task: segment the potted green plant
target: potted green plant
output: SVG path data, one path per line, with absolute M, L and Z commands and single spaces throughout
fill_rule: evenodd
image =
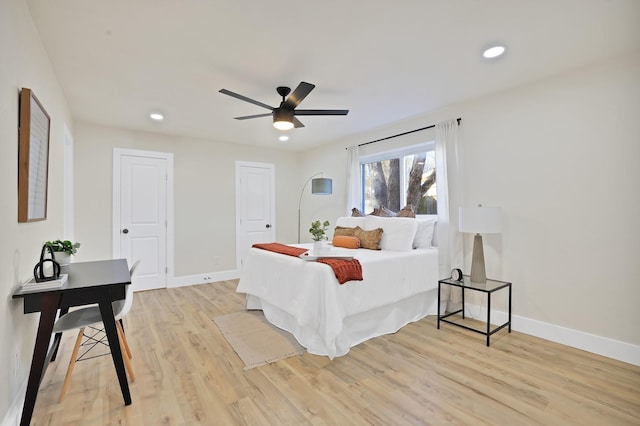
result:
M 324 232 L 328 229 L 330 224 L 329 221 L 319 222 L 321 221 L 317 220 L 311 223 L 311 227 L 309 231 L 312 235 L 312 239 L 315 241 L 322 241 L 328 239 Z
M 311 223 L 311 227 L 308 231 L 311 233 L 314 244 L 314 252 L 318 253 L 322 248 L 322 241 L 326 240 L 328 239 L 325 233 L 328 228 L 330 224 L 328 220 L 323 222 L 317 220 Z
M 70 262 L 70 256 L 75 254 L 80 246 L 78 242 L 74 243 L 68 240 L 59 240 L 48 241 L 44 244 L 50 247 L 54 253 L 56 261 L 62 266 L 68 265 Z

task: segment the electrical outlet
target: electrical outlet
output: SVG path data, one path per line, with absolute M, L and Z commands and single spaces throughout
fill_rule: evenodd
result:
M 211 279 L 211 276 L 203 276 L 203 280 L 206 281 L 211 281 L 212 277 Z

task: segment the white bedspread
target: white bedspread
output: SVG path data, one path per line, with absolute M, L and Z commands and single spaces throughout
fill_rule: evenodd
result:
M 438 248 L 420 249 L 405 252 L 395 251 L 352 250 L 342 249 L 360 261 L 363 271 L 363 281 L 350 281 L 341 285 L 337 281 L 333 271 L 329 266 L 259 249 L 252 248 L 243 269 L 237 292 L 247 293 L 247 309 L 262 309 L 267 319 L 275 325 L 292 333 L 303 346 L 311 353 L 333 357 L 346 354 L 350 348 L 372 337 L 393 332 L 410 322 L 416 321 L 427 315 L 436 313 L 438 270 Z M 301 247 L 311 248 L 311 245 L 300 244 Z

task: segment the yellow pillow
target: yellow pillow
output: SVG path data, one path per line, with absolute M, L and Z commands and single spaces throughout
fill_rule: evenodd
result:
M 341 247 L 345 248 L 354 249 L 360 248 L 360 240 L 354 236 L 339 235 L 334 237 L 332 243 L 334 247 Z
M 383 229 L 379 228 L 372 230 L 367 231 L 357 226 L 354 230 L 354 235 L 360 240 L 361 248 L 369 249 L 374 250 L 381 250 L 380 244 L 382 237 Z

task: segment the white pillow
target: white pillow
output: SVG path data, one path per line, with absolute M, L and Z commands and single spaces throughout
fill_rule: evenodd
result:
M 336 220 L 336 226 L 352 228 L 359 226 L 363 229 L 365 229 L 365 217 L 354 217 L 349 216 L 345 217 L 341 217 Z
M 435 215 L 434 217 L 424 218 L 417 218 L 417 229 L 413 243 L 413 248 L 429 248 L 433 246 L 433 239 L 435 227 L 437 221 L 437 217 Z
M 364 230 L 373 230 L 379 227 L 383 229 L 382 237 L 380 245 L 382 250 L 409 251 L 413 249 L 413 243 L 418 224 L 415 218 L 381 217 L 371 215 L 366 217 Z

